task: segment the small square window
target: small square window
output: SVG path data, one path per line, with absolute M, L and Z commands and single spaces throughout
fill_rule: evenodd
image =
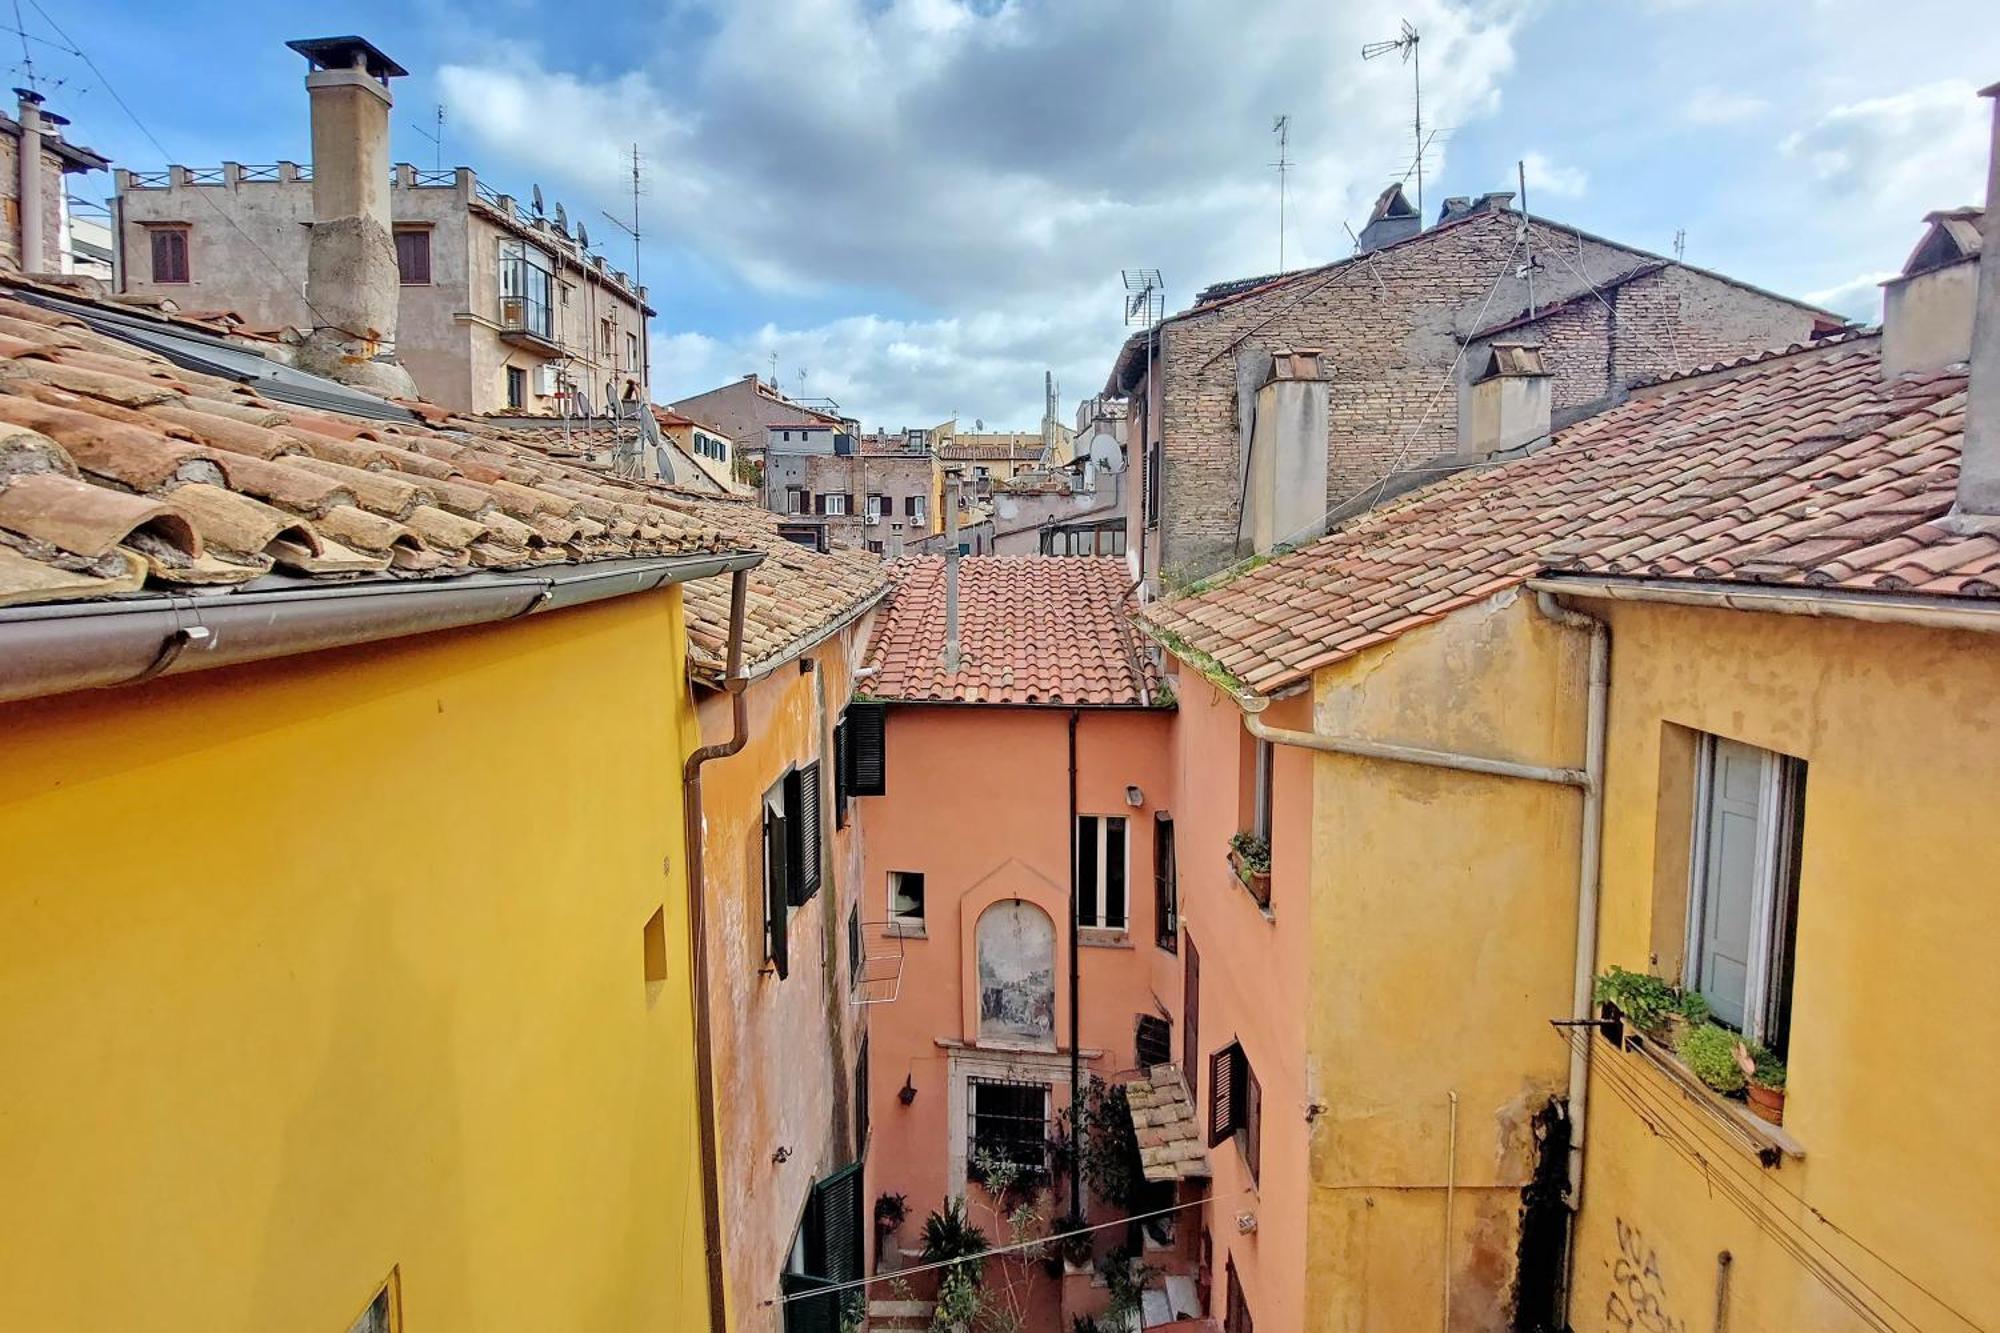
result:
M 428 228 L 397 229 L 394 236 L 400 285 L 429 285 L 432 281 L 431 254 L 431 236 Z
M 1009 1162 L 1026 1173 L 1039 1174 L 1047 1171 L 1049 1142 L 1047 1121 L 1050 1085 L 1002 1080 L 968 1079 L 968 1175 L 980 1179 L 982 1162 Z
M 189 228 L 182 226 L 149 228 L 152 280 L 156 284 L 185 284 L 190 283 Z
M 899 923 L 922 924 L 925 918 L 925 877 L 922 872 L 890 871 L 889 877 L 890 913 L 892 920 Z
M 506 368 L 506 385 L 507 405 L 511 408 L 519 409 L 526 407 L 528 382 L 526 372 L 523 368 L 510 366 Z

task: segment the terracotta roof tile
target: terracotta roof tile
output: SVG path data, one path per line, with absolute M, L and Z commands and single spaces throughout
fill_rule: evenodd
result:
M 1814 347 L 1728 362 L 1723 373 L 1670 383 L 1560 432 L 1543 450 L 1498 466 L 1461 472 L 1353 520 L 1339 531 L 1244 574 L 1149 606 L 1140 619 L 1173 647 L 1207 658 L 1260 692 L 1286 687 L 1319 668 L 1548 570 L 1626 576 L 1994 596 L 2000 541 L 1956 535 L 1934 522 L 1952 505 L 1964 411 L 1964 375 L 1947 373 L 1882 380 L 1877 341 L 1849 335 Z
M 893 596 L 873 631 L 867 660 L 878 672 L 865 688 L 874 697 L 921 702 L 1130 706 L 1158 700 L 1158 670 L 1133 632 L 1127 595 L 1131 582 L 1125 561 L 1115 557 L 1000 556 L 961 557 L 959 586 L 961 659 L 957 672 L 945 672 L 945 557 L 929 556 L 903 559 L 892 564 Z
M 512 431 L 419 404 L 416 421 L 360 420 L 263 401 L 250 385 L 186 370 L 15 292 L 13 280 L 0 275 L 0 605 L 94 599 L 181 588 L 216 595 L 275 571 L 318 578 L 445 577 L 474 570 L 711 551 L 764 551 L 767 559 L 750 574 L 746 661 L 755 671 L 861 614 L 887 590 L 880 560 L 864 552 L 811 553 L 779 536 L 776 518 L 753 503 L 616 475 L 569 450 L 546 448 L 540 432 Z M 718 575 L 684 587 L 691 666 L 710 680 L 721 672 L 728 622 L 729 578 Z

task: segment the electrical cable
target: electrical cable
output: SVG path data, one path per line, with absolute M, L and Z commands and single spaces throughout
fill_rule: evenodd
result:
M 810 1291 L 789 1293 L 759 1303 L 763 1307 L 786 1304 L 794 1301 L 821 1298 L 848 1290 L 907 1278 L 914 1275 L 1002 1255 L 1035 1249 L 1057 1243 L 1068 1237 L 1118 1227 L 1214 1202 L 1222 1197 L 1237 1198 L 1253 1194 L 1254 1190 L 1247 1188 L 1232 1196 L 1207 1196 L 1102 1223 L 1064 1230 L 1060 1235 L 990 1247 L 976 1253 L 814 1288 Z
M 1775 1188 L 1824 1225 L 1968 1327 L 1983 1333 L 1983 1327 L 1826 1215 L 1775 1176 L 1767 1173 L 1747 1174 L 1730 1166 L 1723 1173 L 1732 1178 L 1731 1188 L 1757 1190 L 1767 1185 Z M 1686 1098 L 1662 1098 L 1628 1072 L 1606 1061 L 1593 1060 L 1592 1067 L 1636 1111 L 1651 1122 L 1672 1122 L 1673 1127 L 1692 1140 L 1715 1130 L 1694 1117 L 1695 1109 L 1679 1104 Z M 1820 1240 L 1790 1218 L 1775 1214 L 1783 1223 L 1796 1229 L 1800 1238 L 1820 1248 L 1834 1264 L 1847 1272 L 1883 1305 L 1916 1327 L 1916 1322 L 1903 1313 Z M 1592 1040 L 1587 1032 L 1565 1030 L 1562 1034 L 1573 1046 Z M 1694 1153 L 1713 1183 L 1712 1165 L 1698 1147 L 1690 1145 L 1686 1151 Z M 1770 1202 L 1758 1196 L 1759 1205 Z M 1654 1134 L 1667 1138 L 1655 1127 Z M 1668 1139 L 1679 1151 L 1680 1145 Z

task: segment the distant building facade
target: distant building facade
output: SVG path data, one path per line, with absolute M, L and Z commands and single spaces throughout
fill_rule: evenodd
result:
M 469 167 L 435 172 L 403 163 L 394 166 L 388 190 L 399 286 L 397 352 L 424 397 L 455 410 L 554 415 L 566 404 L 575 415 L 600 415 L 648 397 L 645 289 L 589 251 L 563 218 L 539 216 L 481 181 Z M 212 169 L 174 165 L 161 172 L 116 171 L 122 292 L 173 300 L 186 310 L 234 309 L 253 326 L 311 328 L 316 320 L 297 275 L 305 275 L 312 209 L 312 167 L 288 162 L 259 166 L 226 162 Z
M 823 423 L 769 426 L 766 431 L 762 491 L 766 505 L 802 531 L 811 530 L 820 549 L 859 548 L 892 559 L 941 529 L 942 471 L 924 431 L 857 436 Z

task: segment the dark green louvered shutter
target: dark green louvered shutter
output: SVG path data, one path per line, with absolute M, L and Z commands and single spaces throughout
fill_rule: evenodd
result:
M 849 786 L 848 722 L 844 712 L 833 728 L 833 768 L 835 829 L 843 828 L 847 825 Z
M 853 796 L 869 796 L 886 794 L 885 752 L 886 708 L 882 703 L 873 701 L 855 701 L 848 708 L 848 738 L 847 742 L 850 791 Z
M 783 809 L 782 783 L 765 797 L 763 849 L 767 948 L 767 955 L 781 979 L 788 975 L 788 936 L 790 835 Z
M 821 828 L 819 770 L 816 762 L 795 771 L 786 780 L 787 804 L 786 815 L 791 825 L 791 847 L 793 859 L 790 868 L 791 903 L 795 906 L 806 904 L 818 890 L 820 878 L 820 832 Z

